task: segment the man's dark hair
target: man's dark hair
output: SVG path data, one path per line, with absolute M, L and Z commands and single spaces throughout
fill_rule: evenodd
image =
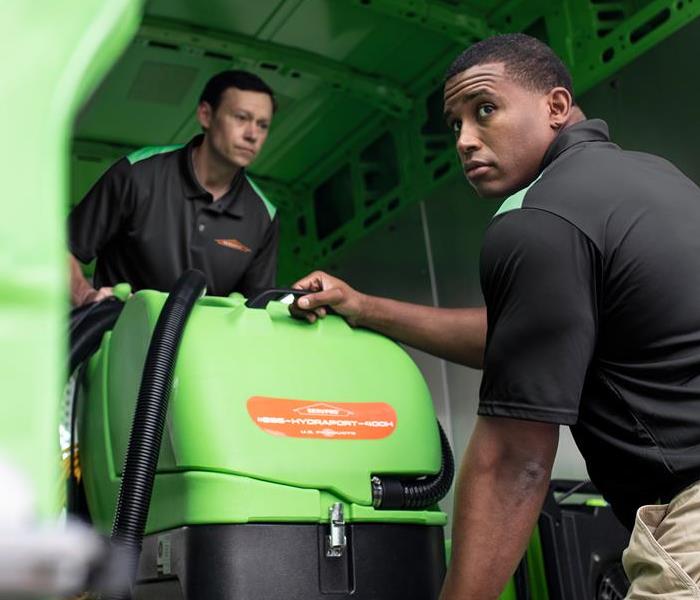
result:
M 206 84 L 200 96 L 199 102 L 206 102 L 211 106 L 213 111 L 216 111 L 221 101 L 223 93 L 228 89 L 232 87 L 244 91 L 251 91 L 264 93 L 270 96 L 273 106 L 273 114 L 277 108 L 276 100 L 272 90 L 261 78 L 254 74 L 243 70 L 228 70 L 219 73 L 210 78 Z
M 459 55 L 452 63 L 445 75 L 446 80 L 474 66 L 491 63 L 503 63 L 507 74 L 515 81 L 527 88 L 539 92 L 546 93 L 555 87 L 565 87 L 573 97 L 573 88 L 571 74 L 558 56 L 546 44 L 535 38 L 519 32 L 494 36 L 475 43 Z

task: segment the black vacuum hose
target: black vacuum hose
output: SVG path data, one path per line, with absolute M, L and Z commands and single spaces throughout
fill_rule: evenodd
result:
M 89 516 L 82 483 L 75 477 L 75 439 L 76 421 L 78 410 L 78 391 L 81 386 L 86 362 L 98 349 L 105 332 L 112 330 L 124 306 L 123 302 L 113 296 L 102 301 L 81 306 L 72 310 L 69 317 L 69 341 L 68 377 L 76 372 L 79 366 L 83 365 L 76 379 L 70 411 L 69 473 L 67 491 L 67 508 L 70 513 L 89 522 Z
M 89 358 L 97 350 L 105 332 L 113 328 L 124 306 L 123 302 L 111 297 L 100 302 L 82 306 L 71 311 L 69 325 L 69 335 L 70 343 L 68 373 L 72 374 L 78 366 Z
M 372 488 L 373 504 L 375 508 L 388 510 L 395 509 L 421 509 L 434 505 L 448 493 L 454 477 L 454 460 L 447 437 L 438 420 L 437 424 L 440 436 L 442 456 L 440 471 L 435 475 L 426 477 L 421 479 L 411 480 L 386 477 L 376 475 L 372 477 Z
M 189 270 L 180 277 L 168 297 L 160 314 L 153 333 L 146 358 L 135 410 L 112 533 L 113 542 L 128 554 L 130 581 L 129 589 L 135 581 L 163 433 L 178 346 L 188 317 L 196 301 L 205 292 L 205 276 L 197 270 Z M 129 594 L 111 597 L 116 599 L 129 598 Z

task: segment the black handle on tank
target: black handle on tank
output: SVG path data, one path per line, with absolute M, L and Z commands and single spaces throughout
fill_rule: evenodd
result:
M 288 295 L 292 295 L 296 298 L 312 293 L 310 290 L 305 290 L 281 288 L 272 288 L 263 291 L 246 302 L 246 307 L 256 309 L 261 308 L 265 308 L 269 302 Z

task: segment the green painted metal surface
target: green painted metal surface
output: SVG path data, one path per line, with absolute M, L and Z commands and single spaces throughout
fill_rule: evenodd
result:
M 322 0 L 270 0 L 252 3 L 242 0 L 210 0 L 204 9 L 191 0 L 150 0 L 138 36 L 81 115 L 75 127 L 72 169 L 72 202 L 77 202 L 90 184 L 113 161 L 139 146 L 181 143 L 199 131 L 193 112 L 201 88 L 211 73 L 234 66 L 258 72 L 278 92 L 280 103 L 266 147 L 252 169 L 255 180 L 279 209 L 282 222 L 280 281 L 285 282 L 340 257 L 345 249 L 460 172 L 449 131 L 442 122 L 442 74 L 449 63 L 465 46 L 494 32 L 524 31 L 547 41 L 572 69 L 577 93 L 582 94 L 699 15 L 698 0 L 618 0 L 602 3 L 595 0 Z
M 363 7 L 411 24 L 417 24 L 421 27 L 438 33 L 465 45 L 498 32 L 487 25 L 484 11 L 472 3 L 456 2 L 437 2 L 429 0 L 356 0 L 357 4 Z M 485 3 L 487 6 L 492 3 Z
M 526 555 L 528 579 L 530 597 L 534 600 L 549 600 L 549 595 L 546 577 L 544 560 L 539 529 L 535 528 L 527 548 Z
M 516 589 L 515 584 L 513 579 L 510 579 L 507 584 L 506 587 L 499 597 L 499 600 L 518 600 L 517 592 Z
M 243 67 L 248 60 L 273 65 L 283 56 L 285 69 L 298 78 L 311 76 L 324 86 L 328 86 L 341 93 L 345 92 L 390 114 L 400 116 L 407 115 L 412 105 L 412 100 L 400 87 L 395 84 L 308 50 L 302 50 L 296 47 L 277 44 L 269 40 L 263 41 L 247 35 L 212 29 L 197 30 L 191 23 L 148 17 L 142 24 L 140 36 L 150 43 L 166 44 L 196 49 L 235 64 L 240 62 Z
M 527 566 L 528 589 L 532 600 L 548 600 L 548 594 L 540 541 L 539 531 L 536 529 L 528 545 L 525 557 Z M 512 578 L 508 580 L 505 588 L 499 597 L 499 600 L 519 600 L 514 579 Z M 451 560 L 452 546 L 452 542 L 450 538 L 445 541 L 445 554 L 448 566 Z
M 64 376 L 64 325 L 67 306 L 65 282 L 67 270 L 63 224 L 65 217 L 69 137 L 76 110 L 127 44 L 138 26 L 140 2 L 133 0 L 68 0 L 64 2 L 12 0 L 0 3 L 0 51 L 3 57 L 3 73 L 0 85 L 0 122 L 7 148 L 0 165 L 4 189 L 3 218 L 0 226 L 3 251 L 0 263 L 0 345 L 3 349 L 0 373 L 5 395 L 0 410 L 0 458 L 28 477 L 36 494 L 38 511 L 45 516 L 55 512 L 58 504 L 58 408 Z
M 150 532 L 184 524 L 262 521 L 321 521 L 327 518 L 330 504 L 344 501 L 352 521 L 390 521 L 444 525 L 447 515 L 438 511 L 375 511 L 371 505 L 371 478 L 372 474 L 413 475 L 436 473 L 440 465 L 440 446 L 433 406 L 425 383 L 415 364 L 396 343 L 366 330 L 352 329 L 339 317 L 331 316 L 312 325 L 291 318 L 287 306 L 273 301 L 266 309 L 247 309 L 240 294 L 227 298 L 201 298 L 191 315 L 180 346 L 148 526 Z M 90 362 L 80 418 L 80 451 L 88 500 L 95 521 L 106 529 L 111 522 L 135 404 L 150 336 L 167 295 L 145 290 L 130 298 L 113 332 L 105 336 L 99 352 Z M 259 398 L 282 399 L 287 422 L 302 422 L 307 431 L 297 436 L 286 430 L 274 408 L 257 416 L 250 407 Z M 385 416 L 368 416 L 362 403 L 381 404 Z M 363 436 L 374 426 L 389 434 L 375 439 Z M 370 424 L 361 427 L 350 424 L 352 420 Z M 390 421 L 395 429 L 377 423 Z

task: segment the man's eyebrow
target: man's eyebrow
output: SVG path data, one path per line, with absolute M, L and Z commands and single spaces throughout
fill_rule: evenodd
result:
M 480 88 L 469 93 L 461 95 L 459 98 L 462 103 L 470 102 L 482 96 L 493 97 L 496 95 L 489 90 L 485 88 Z M 451 115 L 451 111 L 445 110 L 443 116 L 446 121 L 447 121 Z
M 480 88 L 468 94 L 462 95 L 462 101 L 467 102 L 471 101 L 481 96 L 493 97 L 495 95 L 491 91 L 485 88 Z

